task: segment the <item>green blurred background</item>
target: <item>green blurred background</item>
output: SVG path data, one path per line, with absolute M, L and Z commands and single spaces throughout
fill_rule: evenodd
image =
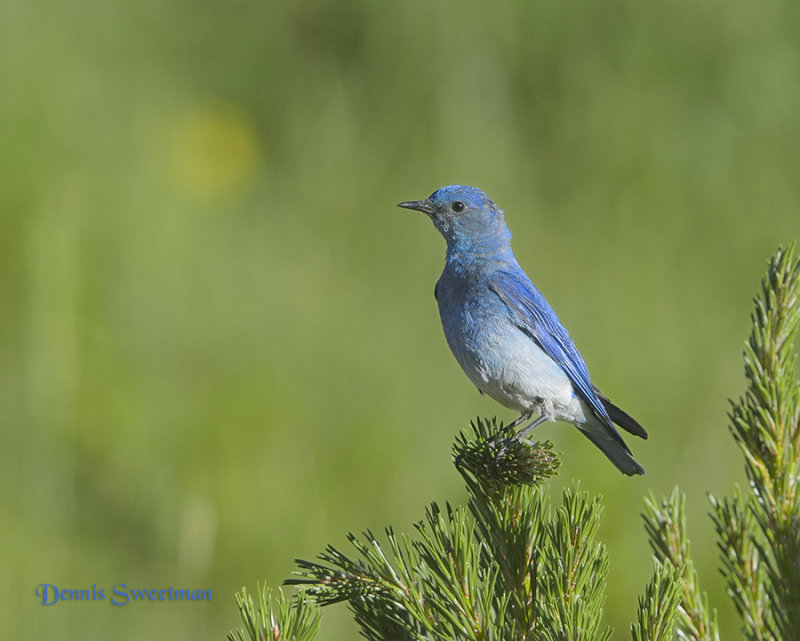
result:
M 647 489 L 663 494 L 677 484 L 687 493 L 693 554 L 728 639 L 739 629 L 723 593 L 705 492 L 723 493 L 743 479 L 742 462 L 726 428 L 727 400 L 743 390 L 741 355 L 751 303 L 769 255 L 800 235 L 800 6 L 797 2 L 685 1 L 467 2 L 261 1 L 4 2 L 0 4 L 0 547 L 0 636 L 7 638 L 221 639 L 238 621 L 233 593 L 262 579 L 278 585 L 304 559 L 364 528 L 409 530 L 430 500 L 461 502 L 465 494 L 449 460 L 451 439 L 476 414 L 514 417 L 472 388 L 446 348 L 431 290 L 443 263 L 444 243 L 424 216 L 394 208 L 399 200 L 423 198 L 445 183 L 468 183 L 484 188 L 506 211 L 518 259 L 559 313 L 587 360 L 595 382 L 650 430 L 649 442 L 628 440 L 648 473 L 643 479 L 623 479 L 587 440 L 562 424 L 540 428 L 566 454 L 554 492 L 574 478 L 606 499 L 602 534 L 612 554 L 606 620 L 623 640 L 651 566 L 639 512 Z M 116 608 L 107 601 L 39 606 L 33 589 L 42 582 L 71 587 L 211 587 L 212 603 L 148 603 Z M 344 606 L 327 610 L 320 640 L 357 638 Z

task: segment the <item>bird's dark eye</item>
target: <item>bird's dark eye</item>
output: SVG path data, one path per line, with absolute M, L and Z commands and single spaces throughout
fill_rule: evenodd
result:
M 454 201 L 451 206 L 451 208 L 454 212 L 458 213 L 464 210 L 465 206 L 463 202 L 459 201 Z

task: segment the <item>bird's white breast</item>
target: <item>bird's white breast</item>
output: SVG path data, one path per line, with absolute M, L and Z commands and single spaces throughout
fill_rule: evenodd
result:
M 573 387 L 565 372 L 533 340 L 511 321 L 505 304 L 488 289 L 481 295 L 481 283 L 452 280 L 443 275 L 438 287 L 438 298 L 440 314 L 447 341 L 455 357 L 471 381 L 482 391 L 503 405 L 521 412 L 527 412 L 544 401 L 552 408 L 553 418 L 574 423 L 585 422 L 584 407 L 573 391 Z

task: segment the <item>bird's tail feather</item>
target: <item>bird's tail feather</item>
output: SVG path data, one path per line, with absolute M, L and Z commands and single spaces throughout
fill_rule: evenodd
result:
M 641 465 L 634 459 L 630 451 L 616 432 L 612 430 L 598 420 L 592 420 L 578 427 L 582 433 L 590 439 L 622 473 L 629 476 L 638 475 L 643 475 L 645 472 Z
M 648 435 L 643 426 L 626 412 L 614 404 L 594 385 L 594 390 L 612 421 L 626 431 L 647 440 Z

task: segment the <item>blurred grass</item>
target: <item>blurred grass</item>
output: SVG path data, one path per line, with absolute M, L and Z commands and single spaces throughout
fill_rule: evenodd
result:
M 310 557 L 351 529 L 410 526 L 427 502 L 464 496 L 448 460 L 450 441 L 475 413 L 513 417 L 470 389 L 442 338 L 431 290 L 443 263 L 443 243 L 427 221 L 393 206 L 455 181 L 483 187 L 506 211 L 518 258 L 568 326 L 601 389 L 646 424 L 652 439 L 631 444 L 648 473 L 641 481 L 621 479 L 578 434 L 562 425 L 544 428 L 566 454 L 560 485 L 577 475 L 588 490 L 605 494 L 604 534 L 612 553 L 608 620 L 623 638 L 650 570 L 639 513 L 646 488 L 665 493 L 678 482 L 688 495 L 690 530 L 701 578 L 721 612 L 726 638 L 739 630 L 722 594 L 705 492 L 721 494 L 744 474 L 726 425 L 727 398 L 739 394 L 751 296 L 774 249 L 798 237 L 800 142 L 800 8 L 796 3 L 688 2 L 463 3 L 255 2 L 0 3 L 0 365 L 0 544 L 5 580 L 0 583 L 0 618 L 3 638 L 220 638 L 237 623 L 233 592 L 262 578 L 276 585 L 290 573 L 293 557 Z M 152 604 L 115 608 L 107 602 L 38 606 L 33 591 L 40 582 L 67 587 L 211 587 L 212 604 Z M 322 622 L 324 640 L 356 635 L 345 612 L 330 611 Z

